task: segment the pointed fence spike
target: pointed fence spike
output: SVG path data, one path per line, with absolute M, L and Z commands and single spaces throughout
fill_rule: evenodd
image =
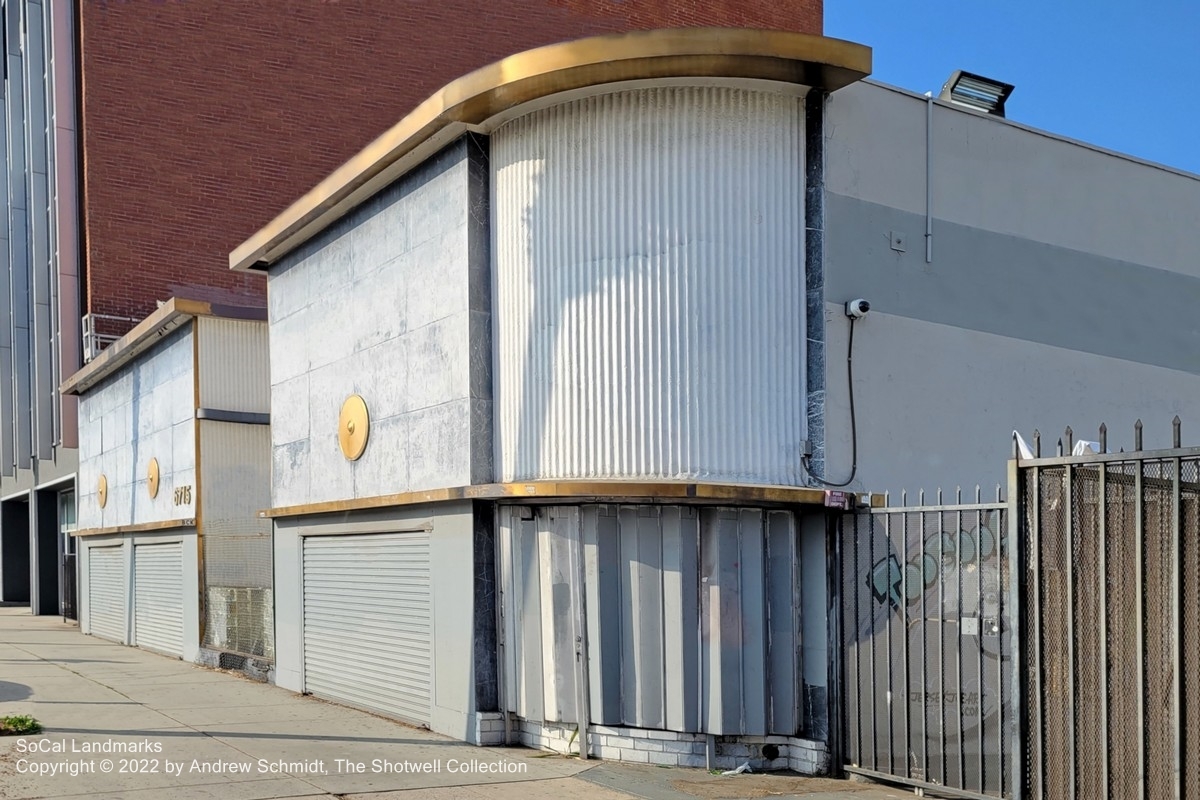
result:
M 940 486 L 937 491 L 937 505 L 943 505 L 943 491 Z
M 1172 421 L 1173 448 L 1181 448 L 1181 419 L 1177 414 Z
M 1019 449 L 1018 440 L 1018 435 L 1015 430 L 1012 436 L 1012 457 L 1015 459 L 1019 458 L 1020 453 Z
M 1073 434 L 1073 430 L 1069 424 L 1065 429 L 1066 447 L 1068 453 L 1073 452 L 1074 443 Z
M 890 491 L 885 491 L 884 496 L 884 507 L 890 507 Z
M 1108 453 L 1107 444 L 1107 427 L 1105 423 L 1101 423 L 1099 427 L 1099 443 L 1101 447 L 1101 453 Z
M 1143 443 L 1143 422 L 1139 419 L 1135 422 L 1134 429 L 1134 451 L 1141 451 Z
M 1062 438 L 1059 438 L 1057 444 L 1057 456 L 1062 457 L 1064 453 L 1063 442 Z
M 1034 454 L 1035 458 L 1041 458 L 1041 436 L 1039 430 L 1035 429 L 1033 436 L 1034 442 Z
M 982 496 L 981 491 L 981 485 L 976 483 L 975 492 L 975 502 L 980 504 Z
M 962 491 L 961 486 L 956 486 L 956 503 L 961 504 L 962 502 Z
M 1003 498 L 1003 492 L 1001 484 L 997 483 L 996 488 L 996 501 L 1001 502 Z
M 918 505 L 925 505 L 925 489 L 920 489 L 919 492 L 919 496 Z
M 907 496 L 907 490 L 903 488 L 901 495 L 901 507 L 908 507 Z

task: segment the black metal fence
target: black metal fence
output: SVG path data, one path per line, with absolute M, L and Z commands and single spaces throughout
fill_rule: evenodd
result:
M 954 502 L 926 505 L 922 495 L 915 507 L 902 498 L 900 506 L 847 515 L 841 527 L 839 547 L 844 712 L 843 765 L 846 771 L 966 797 L 1013 797 L 1013 775 L 1019 772 L 1017 695 L 1018 687 L 1014 658 L 1015 589 L 1009 564 L 1016 564 L 1008 536 L 1008 507 L 997 490 L 995 502 L 983 502 L 978 487 L 972 503 L 956 493 Z
M 1100 454 L 1062 456 L 1039 458 L 1017 462 L 1019 535 L 1023 552 L 1019 602 L 1023 608 L 1022 713 L 1025 796 L 1036 800 L 1200 798 L 1200 448 L 1182 449 L 1175 419 L 1173 450 L 1141 451 L 1141 425 L 1136 426 L 1135 452 L 1107 454 L 1102 427 Z

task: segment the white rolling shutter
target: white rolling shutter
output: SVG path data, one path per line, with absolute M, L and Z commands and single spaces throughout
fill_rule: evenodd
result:
M 126 639 L 126 608 L 127 602 L 125 560 L 122 546 L 90 547 L 88 551 L 88 614 L 89 630 L 91 634 L 123 643 Z
M 183 581 L 181 544 L 177 542 L 168 544 L 139 545 L 134 548 L 134 643 L 138 646 L 182 657 L 182 589 Z
M 313 694 L 422 724 L 430 724 L 432 681 L 429 533 L 421 531 L 391 534 L 313 536 L 305 538 L 303 547 L 304 659 L 305 690 Z

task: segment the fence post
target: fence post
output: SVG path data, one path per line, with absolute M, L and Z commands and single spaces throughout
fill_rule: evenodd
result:
M 1012 656 L 1010 675 L 1010 693 L 1014 718 L 1010 724 L 1014 739 L 1009 743 L 1011 796 L 1015 800 L 1023 800 L 1025 787 L 1024 764 L 1024 748 L 1031 745 L 1021 711 L 1022 685 L 1027 681 L 1021 656 L 1021 598 L 1025 575 L 1023 560 L 1023 545 L 1020 539 L 1021 524 L 1020 515 L 1022 497 L 1021 472 L 1017 459 L 1011 459 L 1008 468 L 1007 533 L 1010 583 L 1007 592 L 1001 591 L 1001 603 L 1005 603 L 1004 594 L 1008 595 Z M 1004 745 L 1003 690 L 1001 685 L 1000 700 L 1000 744 L 1002 754 Z M 1035 430 L 1035 457 L 1040 455 L 1040 436 Z M 1003 797 L 1005 787 L 1002 761 L 1000 789 Z M 998 535 L 997 547 L 1002 563 L 1005 554 L 1000 549 L 1001 540 Z

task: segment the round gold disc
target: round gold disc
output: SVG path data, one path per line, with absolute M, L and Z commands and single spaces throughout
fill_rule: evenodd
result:
M 361 457 L 367 445 L 370 425 L 368 410 L 364 399 L 355 393 L 346 399 L 341 409 L 338 427 L 338 437 L 341 450 L 347 459 L 353 461 Z
M 99 507 L 102 508 L 106 507 L 108 489 L 106 476 L 102 474 L 99 478 L 97 487 L 98 491 L 98 499 Z
M 160 469 L 159 464 L 156 458 L 152 458 L 148 467 L 148 489 L 151 500 L 156 497 L 159 489 L 160 481 Z

